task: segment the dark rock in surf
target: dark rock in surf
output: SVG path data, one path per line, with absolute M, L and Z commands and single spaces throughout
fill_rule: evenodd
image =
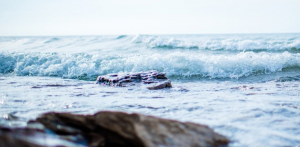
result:
M 31 138 L 34 138 L 34 134 L 35 135 L 45 134 L 43 130 L 34 129 L 22 128 L 10 128 L 0 127 L 0 147 L 45 147 L 42 145 L 40 145 L 33 142 L 27 141 Z
M 53 133 L 47 129 L 43 128 L 34 128 L 30 127 L 22 128 L 10 128 L 0 127 L 0 147 L 34 147 L 65 146 L 86 146 L 86 142 L 84 137 L 79 134 L 74 135 L 58 135 Z
M 215 146 L 226 145 L 230 142 L 227 138 L 214 132 L 213 130 L 206 126 L 188 122 L 186 123 L 173 120 L 165 119 L 134 113 L 130 114 L 122 112 L 101 111 L 93 115 L 76 115 L 68 113 L 48 113 L 44 114 L 37 119 L 37 121 L 43 124 L 47 128 L 59 135 L 79 135 L 84 137 L 87 142 L 88 146 L 126 146 L 137 147 L 176 146 Z
M 121 75 L 115 74 L 111 74 L 102 76 L 98 76 L 97 81 L 96 79 L 96 84 L 98 84 L 110 86 L 114 86 L 125 87 L 131 86 L 134 84 L 132 83 L 139 84 L 147 84 L 148 86 L 147 88 L 150 90 L 154 90 L 161 89 L 165 88 L 172 87 L 171 82 L 165 75 L 165 73 L 163 73 L 153 70 L 154 71 L 142 72 L 134 73 Z
M 164 81 L 166 82 L 162 82 L 156 85 L 150 87 L 146 87 L 150 90 L 155 90 L 162 89 L 168 87 L 172 87 L 171 82 L 169 81 Z
M 0 128 L 0 147 L 5 146 L 37 147 L 48 146 L 85 146 L 98 147 L 102 146 L 107 147 L 155 147 L 159 146 L 170 147 L 192 146 L 196 147 L 219 146 L 227 146 L 230 141 L 226 137 L 214 132 L 214 131 L 207 126 L 188 122 L 182 122 L 134 113 L 130 113 L 106 111 L 102 111 L 92 115 L 80 115 L 68 113 L 60 113 L 52 112 L 43 114 L 35 120 L 29 121 L 26 128 Z
M 101 127 L 116 133 L 125 139 L 129 142 L 137 146 L 155 147 L 160 146 L 172 147 L 189 146 L 201 146 L 205 147 L 210 146 L 214 146 L 227 145 L 230 141 L 225 137 L 216 133 L 211 129 L 207 126 L 188 122 L 185 123 L 173 120 L 165 119 L 134 113 L 130 114 L 122 112 L 114 112 L 104 111 L 95 114 L 95 122 L 97 126 Z

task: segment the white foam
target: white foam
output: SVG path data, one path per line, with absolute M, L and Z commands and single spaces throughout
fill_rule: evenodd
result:
M 258 73 L 266 74 L 278 72 L 285 68 L 296 67 L 300 67 L 300 54 L 292 54 L 287 52 L 281 53 L 265 53 L 243 52 L 232 55 L 211 55 L 186 53 L 177 51 L 169 54 L 160 54 L 158 53 L 150 55 L 128 54 L 130 55 L 119 56 L 96 54 L 75 54 L 53 53 L 19 53 L 21 52 L 8 53 L 2 52 L 0 55 L 0 72 L 4 73 L 12 71 L 17 75 L 58 76 L 72 78 L 84 75 L 91 76 L 111 73 L 132 72 L 146 71 L 155 69 L 166 73 L 170 76 L 183 76 L 187 77 L 192 76 L 200 76 L 214 78 L 237 78 Z
M 263 53 L 255 53 L 251 52 L 241 53 L 234 55 L 213 55 L 209 56 L 205 55 L 199 55 L 189 54 L 180 52 L 176 52 L 165 55 L 163 54 L 156 54 L 149 56 L 133 56 L 125 58 L 110 60 L 103 60 L 101 66 L 101 71 L 113 72 L 128 71 L 126 72 L 135 71 L 141 71 L 146 70 L 155 69 L 166 72 L 170 75 L 190 76 L 197 75 L 214 78 L 237 78 L 250 75 L 254 73 L 260 72 L 265 74 L 272 73 L 280 71 L 284 68 L 293 67 L 299 67 L 300 63 L 300 54 L 292 54 L 285 52 L 281 54 Z
M 132 38 L 132 42 L 137 43 L 142 43 L 152 48 L 193 48 L 215 50 L 235 50 L 239 51 L 248 50 L 269 50 L 276 51 L 281 50 L 300 49 L 300 36 L 291 34 L 286 37 L 282 35 L 260 35 L 260 37 L 248 35 L 249 36 L 240 35 L 236 36 L 232 35 L 225 36 L 227 35 L 212 36 L 214 35 L 194 36 L 175 36 L 177 35 L 169 36 L 164 36 L 142 35 L 138 35 Z
M 18 75 L 57 76 L 71 78 L 85 75 L 89 77 L 96 75 L 117 72 L 134 72 L 150 70 L 158 70 L 166 73 L 170 76 L 199 76 L 213 78 L 237 78 L 252 75 L 258 73 L 266 74 L 278 72 L 285 68 L 299 67 L 299 53 L 290 51 L 300 48 L 300 38 L 299 34 L 278 34 L 276 35 L 168 35 L 162 35 L 112 36 L 58 37 L 0 37 L 0 73 L 5 73 L 12 72 Z M 220 51 L 209 51 L 212 50 L 233 50 L 232 52 Z M 168 48 L 184 48 L 174 50 Z M 150 49 L 159 47 L 164 49 Z M 253 53 L 257 50 L 264 50 L 259 52 Z M 196 48 L 201 50 L 195 50 L 190 48 Z

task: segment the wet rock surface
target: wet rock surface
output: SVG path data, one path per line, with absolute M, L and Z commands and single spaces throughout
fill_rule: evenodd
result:
M 109 129 L 111 131 L 116 132 L 127 140 L 138 146 L 156 147 L 157 146 L 215 146 L 224 145 L 228 144 L 229 140 L 225 137 L 216 133 L 211 129 L 206 126 L 187 122 L 188 123 L 183 123 L 178 121 L 158 118 L 156 117 L 148 116 L 135 113 L 131 114 L 120 112 L 114 112 L 113 116 L 110 112 L 104 112 L 106 111 L 95 114 L 95 121 L 98 126 Z
M 37 144 L 33 142 L 27 141 L 35 135 L 45 134 L 43 130 L 36 129 L 22 128 L 12 128 L 0 127 L 0 147 L 42 147 L 42 145 Z
M 207 126 L 188 122 L 185 123 L 173 120 L 165 119 L 134 113 L 129 113 L 109 111 L 102 111 L 92 115 L 79 115 L 68 113 L 61 113 L 51 112 L 42 115 L 35 120 L 29 121 L 27 128 L 0 128 L 0 146 L 53 146 L 86 146 L 127 147 L 158 147 L 156 146 L 172 147 L 191 146 L 196 147 L 201 146 L 205 147 L 210 146 L 227 146 L 230 141 L 225 137 L 215 132 Z
M 163 89 L 164 88 L 172 87 L 171 82 L 165 75 L 167 75 L 165 73 L 152 70 L 154 71 L 142 72 L 126 74 L 112 74 L 100 76 L 97 77 L 96 84 L 106 85 L 108 86 L 125 87 L 137 85 L 142 84 L 146 84 L 148 89 L 151 90 Z

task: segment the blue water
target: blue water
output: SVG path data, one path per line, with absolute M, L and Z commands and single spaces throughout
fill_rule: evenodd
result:
M 75 78 L 78 76 L 85 76 L 93 80 L 96 75 L 103 74 L 123 72 L 135 72 L 155 69 L 162 72 L 166 72 L 169 76 L 177 76 L 188 77 L 195 76 L 211 78 L 238 78 L 260 73 L 265 74 L 280 72 L 285 69 L 294 68 L 299 68 L 300 62 L 300 34 L 251 34 L 247 35 L 162 35 L 108 36 L 40 37 L 4 37 L 0 38 L 0 73 L 13 73 L 20 76 L 28 75 L 41 76 L 56 76 L 70 78 Z
M 190 121 L 208 125 L 218 132 L 227 136 L 232 140 L 231 146 L 293 146 L 300 145 L 300 121 L 299 117 L 300 113 L 300 34 L 217 34 L 213 35 L 130 35 L 108 36 L 65 36 L 31 37 L 0 37 L 0 98 L 1 114 L 0 124 L 8 126 L 23 126 L 27 121 L 12 122 L 6 119 L 9 112 L 24 118 L 24 120 L 33 119 L 39 114 L 50 111 L 58 111 L 88 114 L 103 110 L 115 110 L 140 113 L 184 121 Z M 172 82 L 173 88 L 164 90 L 150 91 L 143 87 L 118 88 L 114 87 L 103 87 L 93 84 L 97 76 L 102 74 L 136 72 L 148 70 L 157 70 L 161 72 L 165 72 Z M 47 87 L 43 85 L 55 84 L 70 85 L 65 87 Z

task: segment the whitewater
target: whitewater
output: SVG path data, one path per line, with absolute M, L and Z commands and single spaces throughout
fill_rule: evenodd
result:
M 0 124 L 9 127 L 25 126 L 28 120 L 36 118 L 39 114 L 50 111 L 70 112 L 82 114 L 91 114 L 101 110 L 117 110 L 129 112 L 135 112 L 183 121 L 189 121 L 207 125 L 232 140 L 231 146 L 293 146 L 300 145 L 300 85 L 300 34 L 204 34 L 200 35 L 129 35 L 75 36 L 38 36 L 0 37 Z M 167 77 L 172 81 L 173 88 L 153 91 L 149 90 L 144 87 L 107 87 L 93 84 L 98 76 L 115 73 L 121 74 L 145 71 L 156 70 L 160 72 L 165 72 Z M 8 119 L 11 114 L 22 118 L 17 120 Z

